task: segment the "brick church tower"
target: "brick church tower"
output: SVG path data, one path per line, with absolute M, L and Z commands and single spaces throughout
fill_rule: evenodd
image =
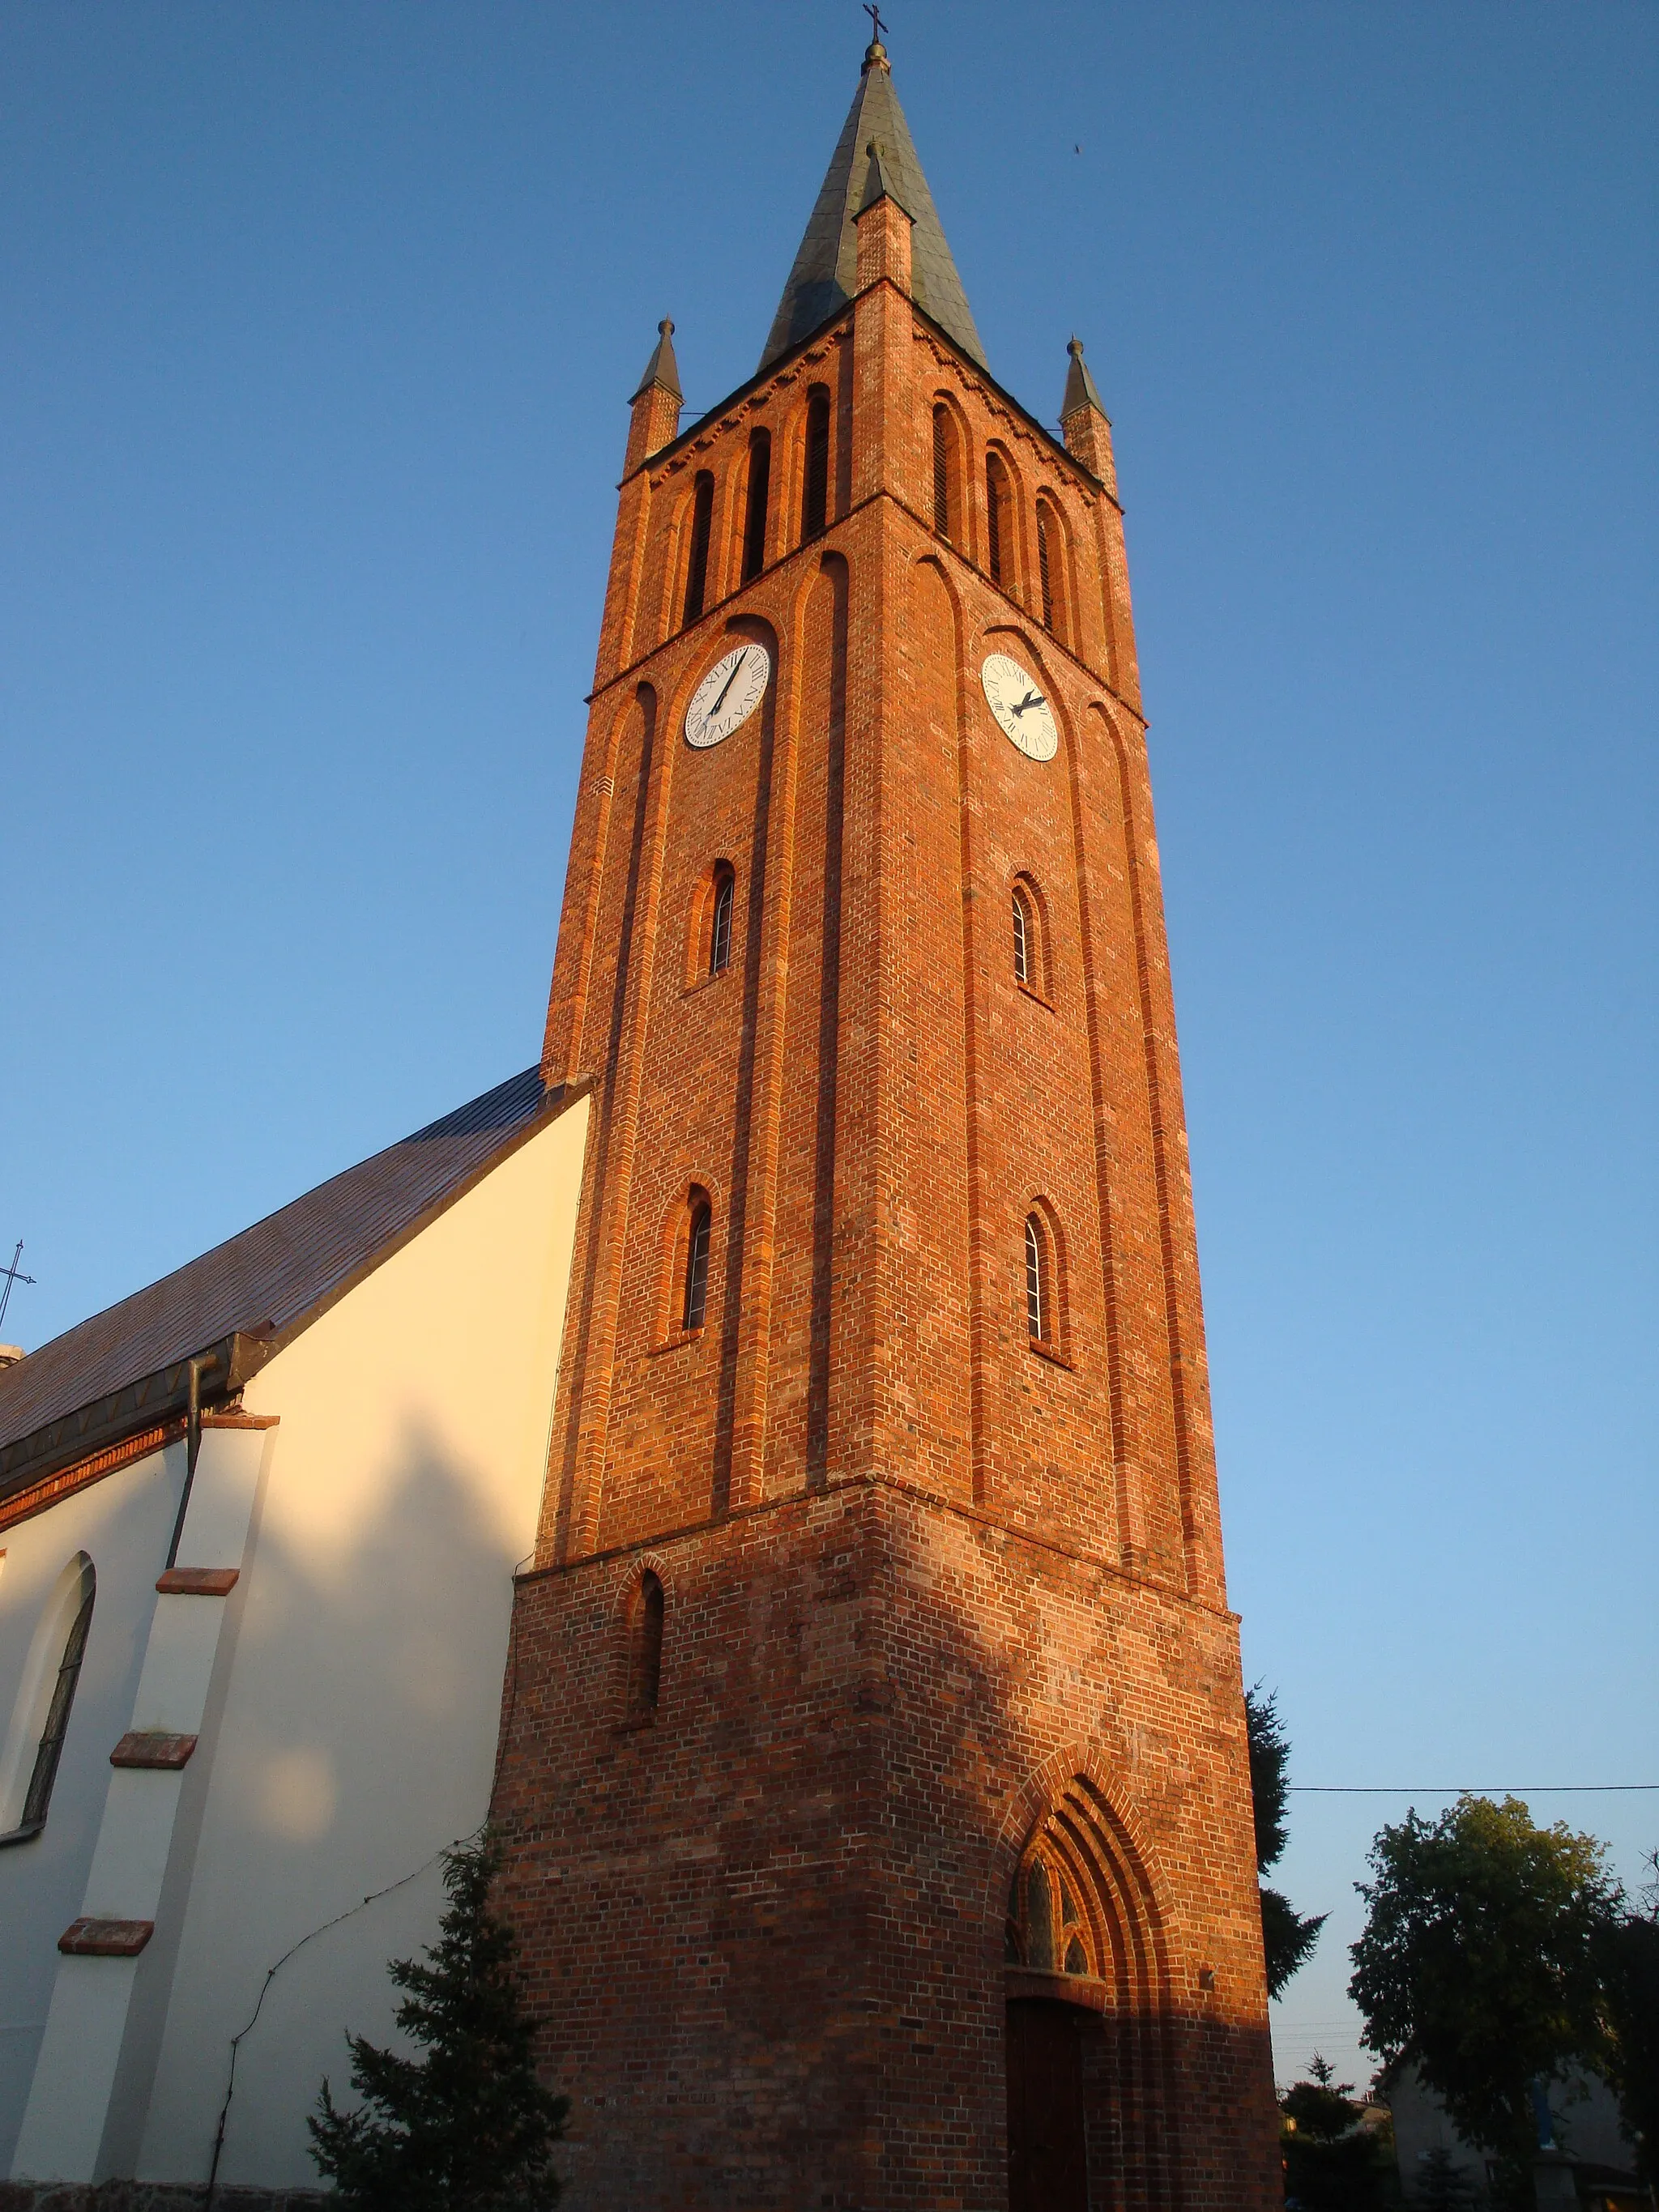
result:
M 878 44 L 873 45 L 755 376 L 685 432 L 668 323 L 635 394 L 545 1037 L 545 1073 L 596 1086 L 539 1550 L 519 1583 L 496 1806 L 550 2080 L 572 2094 L 572 2207 L 1170 2212 L 1276 2204 L 1279 2191 L 1237 1630 L 1225 1600 L 1185 1133 L 1131 612 L 1109 422 L 1074 341 L 1058 440 L 993 380 Z

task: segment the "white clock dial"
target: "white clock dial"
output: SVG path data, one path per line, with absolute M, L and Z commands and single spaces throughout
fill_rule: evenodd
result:
M 1016 660 L 1006 654 L 994 653 L 986 657 L 981 668 L 981 684 L 988 704 L 1002 731 L 1020 750 L 1036 762 L 1053 758 L 1058 748 L 1058 731 L 1053 713 L 1037 679 Z
M 714 664 L 700 684 L 686 712 L 684 728 L 685 741 L 695 748 L 712 748 L 733 732 L 750 716 L 764 695 L 772 666 L 767 648 L 752 640 L 743 643 Z

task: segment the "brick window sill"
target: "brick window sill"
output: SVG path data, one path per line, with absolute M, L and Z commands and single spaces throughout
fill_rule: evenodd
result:
M 1017 987 L 1022 994 L 1051 1013 L 1055 1011 L 1052 1001 L 1028 982 L 1020 981 L 1017 980 Z
M 1028 1348 L 1034 1355 L 1066 1372 L 1075 1372 L 1074 1364 L 1057 1347 L 1050 1342 L 1027 1337 Z
M 692 996 L 724 981 L 732 973 L 732 963 L 729 963 L 719 970 L 697 975 L 687 981 L 683 991 L 683 997 Z
M 629 1716 L 616 1724 L 615 1733 L 620 1735 L 636 1733 L 653 1729 L 657 1723 L 657 1714 L 654 1711 Z
M 649 1348 L 649 1356 L 655 1357 L 700 1341 L 705 1332 L 702 1325 L 694 1328 L 677 1330 Z

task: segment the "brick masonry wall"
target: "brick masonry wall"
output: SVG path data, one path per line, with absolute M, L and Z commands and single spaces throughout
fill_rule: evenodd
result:
M 1226 1611 L 1184 1122 L 1119 507 L 1104 483 L 1036 428 L 879 276 L 842 319 L 624 482 L 548 1017 L 549 1073 L 592 1073 L 596 1099 L 537 1566 L 521 1588 L 498 1809 L 515 1840 L 507 1887 L 546 2016 L 548 2075 L 577 2096 L 583 2204 L 993 2205 L 1006 2203 L 1003 1917 L 1015 1865 L 1047 1821 L 1076 1826 L 1104 1966 L 1085 2058 L 1097 2203 L 1266 2206 L 1279 2189 L 1235 1623 Z M 684 743 L 685 707 L 707 668 L 741 639 L 765 644 L 774 672 L 761 708 L 712 750 Z M 653 1727 L 622 1727 L 625 1598 L 647 1562 L 668 1592 L 663 1706 Z M 978 672 L 994 650 L 1033 670 L 1060 728 L 1054 760 L 1027 760 L 991 719 Z M 1033 1347 L 1024 1322 L 1024 1222 L 1035 1206 L 1052 1229 L 1063 1309 L 1050 1346 Z M 805 421 L 815 385 L 833 395 L 829 528 L 802 543 Z M 761 574 L 739 582 L 746 477 L 757 428 L 770 434 L 772 495 Z M 691 1190 L 714 1211 L 705 1323 L 681 1328 L 680 1271 Z M 692 489 L 700 471 L 714 478 L 707 611 L 682 626 Z M 950 538 L 933 529 L 933 414 L 949 408 L 960 456 Z M 717 862 L 737 884 L 731 966 L 710 977 L 702 930 Z M 1000 581 L 988 575 L 984 469 L 994 449 L 1012 489 Z M 1018 878 L 1034 902 L 1040 952 L 1031 989 L 1013 975 L 1012 891 Z M 1042 624 L 1035 535 L 1039 495 L 1053 514 L 1060 635 Z
M 1234 1715 L 1241 1690 L 1231 1620 L 1091 1559 L 1010 1532 L 986 1516 L 882 1480 L 857 1480 L 757 1508 L 650 1547 L 595 1558 L 526 1578 L 520 1595 L 513 1735 L 496 1808 L 513 1844 L 505 1899 L 520 1927 L 547 2073 L 576 2100 L 564 2165 L 581 2206 L 992 2206 L 1006 2202 L 1003 1926 L 1025 1838 L 1079 1776 L 1112 1801 L 1152 1901 L 1123 1939 L 1154 1960 L 1144 1984 L 1109 2007 L 1098 2033 L 1101 2067 L 1111 2077 L 1090 2148 L 1103 2203 L 1161 2207 L 1265 2203 L 1275 2156 L 1252 1864 L 1238 1855 L 1236 1813 L 1246 1781 Z M 653 1725 L 630 1724 L 625 1708 L 625 1601 L 644 1560 L 667 1594 L 661 1700 Z M 1106 1879 L 1091 1906 L 1107 1920 L 1127 1911 Z

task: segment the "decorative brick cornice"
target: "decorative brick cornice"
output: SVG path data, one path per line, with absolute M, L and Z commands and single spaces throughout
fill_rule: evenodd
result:
M 184 1437 L 186 1424 L 182 1418 L 150 1427 L 47 1476 L 0 1504 L 0 1531 L 37 1515 L 66 1496 L 109 1475 Z

